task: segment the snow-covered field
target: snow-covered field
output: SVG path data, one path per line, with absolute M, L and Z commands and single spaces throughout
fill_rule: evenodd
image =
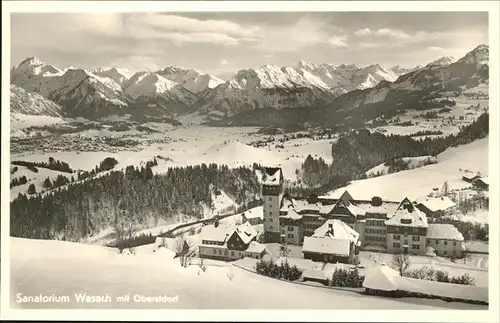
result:
M 128 309 L 139 308 L 172 309 L 358 309 L 487 309 L 483 306 L 471 305 L 432 300 L 393 299 L 363 295 L 349 292 L 292 284 L 257 275 L 232 266 L 207 266 L 206 272 L 196 265 L 185 268 L 181 267 L 178 259 L 173 259 L 173 253 L 164 248 L 154 252 L 151 245 L 137 248 L 137 255 L 118 255 L 114 249 L 57 241 L 47 241 L 10 238 L 11 260 L 11 296 L 10 303 L 12 308 L 51 308 L 55 309 L 116 308 Z M 18 303 L 19 296 L 47 295 L 68 296 L 69 302 Z M 75 294 L 85 293 L 89 296 L 109 296 L 109 302 L 78 302 L 75 298 Z M 164 295 L 163 302 L 140 301 L 142 297 L 156 297 Z M 118 302 L 116 297 L 129 295 L 131 300 Z
M 284 148 L 275 148 L 275 143 L 271 143 L 269 147 L 256 148 L 248 145 L 252 142 L 264 138 L 262 135 L 256 134 L 257 128 L 218 128 L 202 126 L 180 127 L 171 128 L 173 126 L 160 127 L 161 124 L 150 124 L 161 132 L 146 135 L 141 132 L 139 136 L 135 130 L 124 132 L 114 132 L 107 130 L 89 130 L 76 134 L 63 135 L 64 137 L 78 140 L 77 136 L 84 136 L 88 138 L 103 137 L 121 137 L 128 139 L 140 140 L 141 144 L 137 151 L 125 150 L 117 152 L 95 151 L 64 151 L 65 147 L 60 147 L 62 151 L 54 152 L 27 152 L 12 154 L 11 159 L 34 161 L 47 160 L 50 156 L 68 163 L 75 169 L 89 170 L 93 168 L 106 157 L 113 157 L 119 161 L 117 168 L 121 168 L 131 165 L 137 165 L 159 155 L 170 160 L 158 160 L 159 165 L 152 170 L 158 173 L 166 172 L 169 167 L 178 166 L 194 165 L 202 163 L 213 163 L 226 164 L 232 167 L 251 165 L 256 162 L 266 165 L 281 165 L 286 178 L 292 179 L 296 177 L 295 171 L 300 168 L 307 155 L 324 158 L 327 162 L 331 162 L 331 140 L 314 140 L 306 138 L 292 140 L 284 144 Z
M 419 167 L 426 161 L 437 162 L 437 160 L 431 156 L 420 156 L 418 157 L 403 157 L 402 160 L 408 164 L 409 169 L 413 169 Z M 389 168 L 389 166 L 385 166 L 385 162 L 378 165 L 376 166 L 364 173 L 369 177 L 372 177 L 377 176 L 384 175 L 388 174 Z
M 15 178 L 20 178 L 25 175 L 28 181 L 28 182 L 22 185 L 16 186 L 10 189 L 10 197 L 11 201 L 15 199 L 20 193 L 27 194 L 27 191 L 30 184 L 34 184 L 36 189 L 37 194 L 38 193 L 48 189 L 43 187 L 43 183 L 47 177 L 53 182 L 59 175 L 66 176 L 69 180 L 73 176 L 76 180 L 76 174 L 72 174 L 64 172 L 55 171 L 40 167 L 37 167 L 38 171 L 37 173 L 33 172 L 27 168 L 23 166 L 11 166 L 11 170 L 13 167 L 17 167 L 19 169 L 15 173 L 10 175 L 11 180 Z M 47 162 L 48 158 L 42 161 Z
M 474 172 L 480 172 L 483 176 L 487 176 L 488 172 L 488 137 L 475 141 L 469 144 L 450 148 L 437 156 L 438 163 L 411 170 L 404 171 L 383 176 L 361 180 L 353 181 L 346 187 L 337 189 L 327 195 L 333 197 L 338 197 L 347 189 L 351 195 L 357 199 L 370 199 L 374 196 L 379 196 L 385 199 L 396 201 L 400 201 L 405 197 L 412 199 L 418 199 L 426 196 L 436 188 L 441 189 L 444 183 L 448 181 L 449 189 L 461 189 L 469 187 L 471 184 L 461 180 L 462 173 L 460 169 L 464 170 L 468 169 Z

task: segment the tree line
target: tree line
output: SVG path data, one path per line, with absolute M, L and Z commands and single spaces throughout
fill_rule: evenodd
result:
M 23 193 L 11 202 L 11 236 L 46 239 L 61 238 L 71 241 L 75 241 L 106 228 L 115 226 L 117 222 L 122 221 L 139 225 L 154 224 L 161 219 L 171 218 L 182 213 L 201 217 L 203 212 L 202 202 L 209 207 L 213 206 L 211 189 L 222 190 L 234 198 L 238 204 L 248 202 L 260 195 L 260 186 L 255 170 L 244 167 L 230 169 L 227 165 L 205 164 L 193 166 L 169 168 L 165 174 L 153 174 L 150 164 L 140 167 L 128 166 L 125 171 L 112 171 L 101 176 L 90 178 L 80 182 L 70 183 L 65 189 L 53 190 L 43 196 L 39 194 L 29 197 Z
M 348 181 L 360 178 L 368 170 L 382 163 L 395 160 L 404 157 L 414 157 L 427 155 L 435 156 L 450 147 L 467 144 L 477 139 L 487 137 L 489 130 L 489 113 L 484 113 L 474 122 L 467 126 L 461 127 L 459 133 L 437 138 L 426 138 L 422 140 L 414 140 L 411 136 L 393 135 L 387 136 L 377 132 L 372 133 L 365 129 L 351 131 L 338 139 L 332 146 L 332 153 L 333 161 L 329 166 L 323 159 L 314 159 L 311 155 L 307 157 L 301 168 L 302 181 L 309 186 L 316 186 L 344 184 Z
M 52 157 L 49 157 L 49 159 L 48 163 L 46 162 L 39 162 L 17 161 L 12 161 L 11 164 L 19 166 L 23 166 L 27 167 L 31 169 L 36 169 L 36 167 L 44 168 L 56 171 L 64 172 L 69 173 L 73 173 L 74 171 L 69 165 L 68 163 L 62 161 L 56 160 Z

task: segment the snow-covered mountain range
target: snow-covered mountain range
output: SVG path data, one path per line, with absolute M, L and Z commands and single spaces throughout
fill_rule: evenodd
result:
M 306 123 L 331 126 L 343 126 L 349 123 L 360 127 L 364 122 L 383 115 L 395 115 L 408 109 L 423 109 L 425 105 L 432 104 L 433 98 L 440 97 L 439 92 L 458 92 L 489 83 L 488 46 L 482 45 L 476 48 L 457 61 L 448 64 L 453 58 L 440 59 L 423 67 L 418 67 L 407 73 L 399 76 L 394 82 L 381 80 L 376 86 L 364 89 L 359 89 L 342 94 L 323 106 L 305 111 L 296 108 L 292 113 L 286 109 L 257 110 L 213 123 L 217 125 L 248 126 L 297 126 Z
M 256 110 L 310 108 L 328 105 L 333 102 L 343 102 L 342 97 L 354 91 L 361 93 L 370 93 L 366 99 L 357 99 L 352 105 L 379 102 L 392 89 L 412 91 L 450 82 L 458 83 L 467 78 L 484 78 L 484 66 L 488 61 L 488 46 L 482 45 L 458 61 L 450 57 L 443 57 L 423 67 L 404 69 L 398 66 L 389 69 L 377 64 L 367 66 L 318 64 L 301 61 L 295 66 L 264 65 L 255 69 L 245 69 L 238 71 L 234 77 L 225 81 L 213 75 L 193 69 L 169 66 L 155 72 L 135 71 L 124 68 L 100 68 L 92 70 L 73 68 L 61 69 L 32 57 L 25 60 L 11 70 L 11 84 L 21 87 L 27 91 L 37 93 L 62 107 L 61 115 L 94 119 L 115 114 L 133 113 L 133 114 L 174 116 L 194 112 L 217 119 L 221 119 Z M 467 73 L 459 72 L 465 68 Z

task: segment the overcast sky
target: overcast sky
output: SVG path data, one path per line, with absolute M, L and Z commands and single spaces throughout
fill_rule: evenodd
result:
M 11 66 L 18 65 L 25 57 L 35 56 L 46 62 L 61 68 L 72 66 L 87 68 L 117 66 L 140 70 L 153 70 L 169 65 L 176 65 L 200 69 L 227 78 L 228 73 L 244 68 L 255 68 L 263 64 L 294 65 L 301 60 L 319 63 L 367 65 L 377 63 L 390 67 L 398 64 L 407 67 L 424 64 L 443 56 L 449 55 L 459 58 L 478 45 L 488 43 L 488 13 L 476 12 L 330 12 L 308 13 L 153 13 L 149 14 L 133 13 L 100 14 L 52 13 L 12 13 L 11 18 Z

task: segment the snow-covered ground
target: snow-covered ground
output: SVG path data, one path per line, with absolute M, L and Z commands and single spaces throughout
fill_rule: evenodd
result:
M 466 188 L 472 185 L 462 180 L 462 170 L 468 169 L 475 172 L 480 172 L 483 176 L 487 176 L 488 172 L 488 137 L 487 137 L 468 144 L 450 148 L 437 156 L 438 163 L 414 169 L 363 180 L 352 181 L 348 186 L 333 191 L 326 195 L 333 197 L 338 197 L 347 189 L 351 195 L 357 199 L 370 199 L 374 196 L 379 196 L 385 199 L 396 201 L 400 201 L 405 197 L 412 199 L 418 199 L 426 196 L 436 188 L 441 189 L 445 181 L 448 182 L 449 190 Z
M 12 308 L 51 308 L 55 309 L 116 308 L 128 309 L 139 308 L 174 309 L 375 309 L 486 309 L 482 306 L 446 302 L 437 300 L 425 300 L 393 299 L 363 295 L 349 292 L 292 284 L 257 275 L 232 266 L 210 266 L 204 271 L 198 266 L 181 267 L 178 259 L 173 259 L 173 253 L 164 248 L 154 251 L 152 245 L 136 248 L 136 255 L 118 255 L 115 250 L 97 246 L 91 246 L 59 241 L 47 241 L 10 238 L 11 259 L 10 268 L 11 279 L 10 304 Z M 29 303 L 17 302 L 19 293 L 23 296 L 47 295 L 68 296 L 69 302 L 61 302 Z M 85 293 L 89 296 L 102 296 L 109 295 L 110 302 L 77 302 L 74 293 Z M 139 302 L 141 297 L 166 296 L 163 302 Z M 118 302 L 116 297 L 130 295 L 130 301 Z
M 72 174 L 64 172 L 55 171 L 40 167 L 37 166 L 38 172 L 36 173 L 23 166 L 17 166 L 11 165 L 11 169 L 16 166 L 18 169 L 15 173 L 10 175 L 11 179 L 17 178 L 21 178 L 22 176 L 26 176 L 28 182 L 22 185 L 16 186 L 10 189 L 10 201 L 14 200 L 20 193 L 27 194 L 28 187 L 32 184 L 35 184 L 36 192 L 39 193 L 48 190 L 43 187 L 43 183 L 48 176 L 53 183 L 57 177 L 57 176 L 61 175 L 71 179 L 72 175 L 76 179 L 77 174 Z M 44 162 L 48 162 L 48 159 L 45 159 Z
M 422 166 L 423 163 L 427 161 L 433 162 L 437 162 L 437 160 L 431 156 L 420 156 L 418 157 L 403 157 L 402 160 L 407 163 L 408 163 L 408 168 L 411 169 L 417 168 Z M 369 177 L 372 177 L 377 176 L 384 175 L 388 174 L 389 168 L 389 166 L 385 166 L 385 162 L 378 165 L 376 166 L 364 173 Z

